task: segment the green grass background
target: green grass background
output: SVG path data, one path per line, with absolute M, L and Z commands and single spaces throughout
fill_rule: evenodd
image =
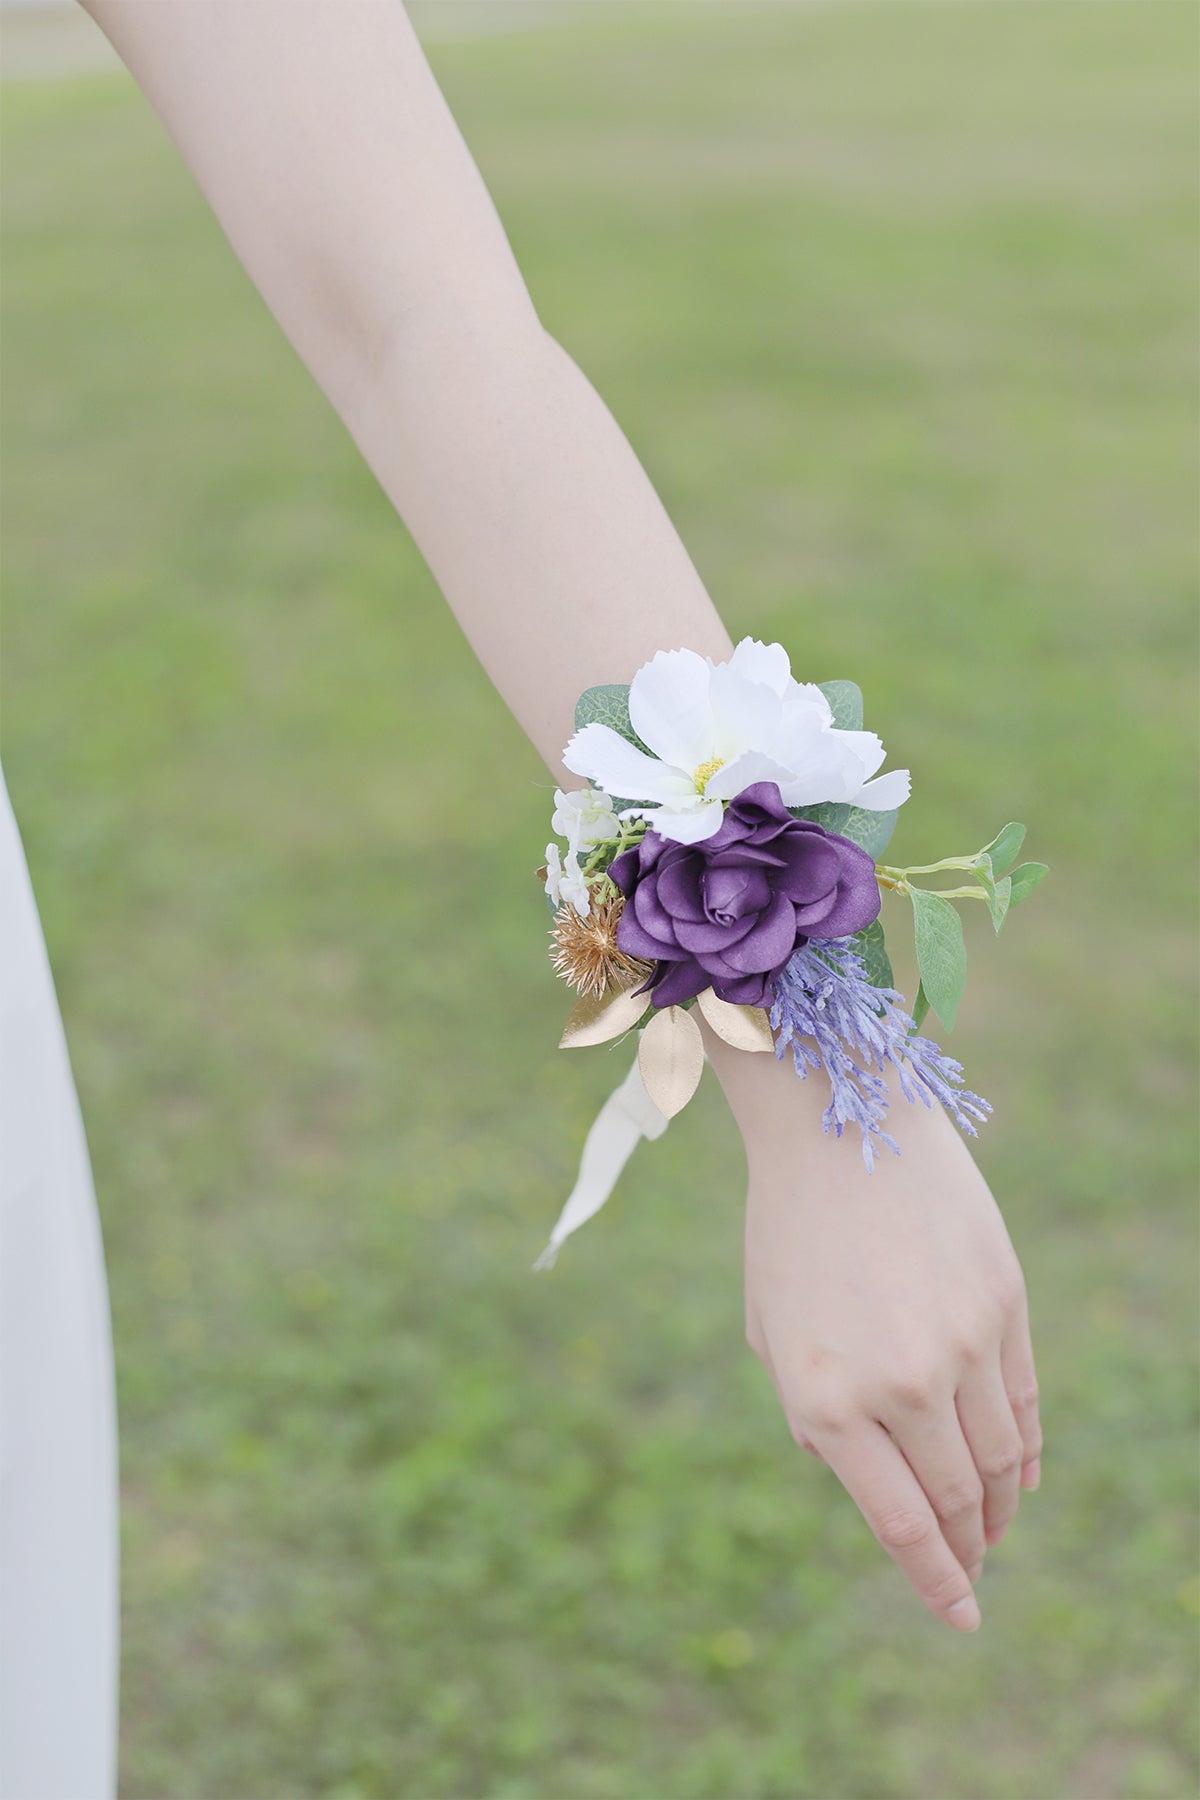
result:
M 1058 4 L 624 7 L 513 15 L 520 30 L 432 44 L 435 66 L 492 187 L 545 320 L 594 378 L 645 459 L 733 630 L 783 636 L 806 675 L 858 677 L 874 724 L 917 778 L 896 855 L 974 846 L 1015 813 L 1054 875 L 996 945 L 973 919 L 971 982 L 956 1045 L 998 1110 L 979 1151 L 1028 1269 L 1045 1394 L 1045 1481 L 984 1576 L 985 1631 L 964 1642 L 922 1616 L 825 1470 L 796 1452 L 740 1330 L 740 1150 L 714 1091 L 632 1166 L 618 1199 L 546 1280 L 528 1275 L 613 1064 L 554 1055 L 564 997 L 543 960 L 544 913 L 530 873 L 546 837 L 547 779 L 473 662 L 410 543 L 241 274 L 148 109 L 120 76 L 24 82 L 4 94 L 6 758 L 57 977 L 92 1147 L 111 1272 L 122 1424 L 124 1531 L 123 1793 L 132 1796 L 846 1797 L 963 1800 L 1191 1796 L 1195 1659 L 1192 803 L 1197 13 L 1170 0 Z

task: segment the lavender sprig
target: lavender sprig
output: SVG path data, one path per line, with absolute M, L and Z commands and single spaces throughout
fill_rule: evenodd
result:
M 776 1035 L 775 1052 L 780 1059 L 790 1045 L 796 1072 L 805 1079 L 809 1070 L 826 1069 L 832 1096 L 822 1118 L 823 1129 L 841 1137 L 847 1123 L 860 1128 L 864 1161 L 869 1172 L 874 1167 L 874 1140 L 899 1154 L 899 1145 L 882 1127 L 888 1108 L 888 1090 L 883 1076 L 888 1065 L 896 1069 L 901 1091 L 910 1102 L 920 1099 L 927 1108 L 939 1102 L 969 1137 L 992 1111 L 988 1102 L 962 1086 L 963 1067 L 930 1039 L 920 1036 L 898 990 L 874 986 L 850 937 L 811 943 L 796 951 L 774 981 L 770 1023 Z

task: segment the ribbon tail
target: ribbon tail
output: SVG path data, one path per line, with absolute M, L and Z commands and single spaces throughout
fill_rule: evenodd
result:
M 603 1105 L 585 1138 L 576 1184 L 563 1207 L 547 1245 L 532 1267 L 536 1270 L 553 1268 L 562 1242 L 604 1206 L 632 1152 L 642 1138 L 657 1139 L 666 1129 L 668 1120 L 649 1097 L 643 1084 L 636 1057 L 624 1080 Z

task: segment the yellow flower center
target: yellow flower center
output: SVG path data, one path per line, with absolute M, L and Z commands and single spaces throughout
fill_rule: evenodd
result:
M 703 794 L 708 781 L 724 764 L 724 759 L 719 757 L 713 757 L 696 768 L 693 777 L 697 792 Z

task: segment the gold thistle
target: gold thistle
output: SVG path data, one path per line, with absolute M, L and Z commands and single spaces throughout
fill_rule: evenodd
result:
M 624 903 L 619 891 L 602 897 L 593 891 L 588 918 L 582 919 L 572 906 L 564 904 L 557 910 L 551 933 L 551 959 L 557 975 L 583 996 L 599 996 L 608 991 L 622 991 L 645 979 L 651 972 L 651 965 L 622 951 L 616 942 L 616 931 Z

